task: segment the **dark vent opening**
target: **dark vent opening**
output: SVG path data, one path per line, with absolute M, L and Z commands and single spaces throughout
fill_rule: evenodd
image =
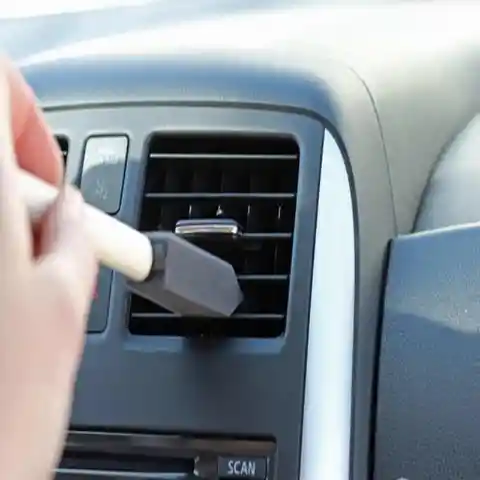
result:
M 68 138 L 64 137 L 66 136 L 59 135 L 55 137 L 63 156 L 64 164 L 66 164 L 68 155 L 69 147 L 69 143 Z
M 145 335 L 162 335 L 188 337 L 204 336 L 269 338 L 281 336 L 285 330 L 288 299 L 299 165 L 299 151 L 296 142 L 290 138 L 279 137 L 155 135 L 150 143 L 139 229 L 143 231 L 166 230 L 173 231 L 178 220 L 224 218 L 233 219 L 243 227 L 243 235 L 237 238 L 195 240 L 196 244 L 233 264 L 245 296 L 244 301 L 232 317 L 226 319 L 179 317 L 135 295 L 131 297 L 129 329 L 132 334 Z

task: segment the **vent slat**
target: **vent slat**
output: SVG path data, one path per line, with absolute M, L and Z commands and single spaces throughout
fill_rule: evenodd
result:
M 269 275 L 267 274 L 265 275 L 238 275 L 237 277 L 240 282 L 246 282 L 248 281 L 253 282 L 257 282 L 262 281 L 271 282 L 288 281 L 288 275 L 277 275 L 273 274 Z
M 232 263 L 244 295 L 244 300 L 232 317 L 226 319 L 181 317 L 165 310 L 135 295 L 131 296 L 129 325 L 130 333 L 143 335 L 247 337 L 269 338 L 281 336 L 285 330 L 288 301 L 299 164 L 298 146 L 293 140 L 280 137 L 156 135 L 151 140 L 146 169 L 140 224 L 141 231 L 169 230 L 173 231 L 178 221 L 193 219 L 225 219 L 235 221 L 244 233 L 237 237 L 190 237 L 198 246 Z
M 259 233 L 253 233 L 245 232 L 242 238 L 243 241 L 255 241 L 253 240 L 265 241 L 272 240 L 270 241 L 284 240 L 288 240 L 292 239 L 292 233 L 279 232 Z
M 235 160 L 291 160 L 296 161 L 298 155 L 294 154 L 284 154 L 286 155 L 278 154 L 238 154 L 200 153 L 150 153 L 149 158 L 152 159 L 170 159 L 174 160 L 179 159 L 191 159 L 200 160 L 204 159 L 213 160 L 226 160 L 230 161 Z
M 246 313 L 244 314 L 234 313 L 230 318 L 234 320 L 255 321 L 280 321 L 284 318 L 282 314 L 250 314 Z M 142 320 L 153 320 L 174 319 L 179 319 L 183 318 L 180 315 L 168 312 L 162 312 L 164 313 L 156 312 L 155 313 L 149 312 L 144 312 L 142 313 L 132 313 L 132 318 Z
M 157 200 L 172 200 L 177 201 L 186 200 L 191 201 L 214 200 L 221 200 L 225 199 L 254 201 L 259 200 L 277 200 L 282 201 L 295 200 L 295 194 L 281 193 L 260 193 L 220 192 L 216 193 L 206 192 L 186 192 L 176 193 L 148 192 L 144 194 L 146 199 Z

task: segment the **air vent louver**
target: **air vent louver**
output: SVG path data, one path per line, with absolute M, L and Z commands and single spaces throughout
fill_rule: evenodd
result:
M 223 218 L 235 220 L 243 229 L 243 235 L 236 239 L 229 237 L 195 240 L 198 245 L 230 262 L 234 267 L 246 298 L 232 318 L 224 319 L 179 317 L 134 295 L 131 299 L 129 327 L 132 334 L 178 336 L 277 337 L 284 334 L 288 300 L 299 163 L 298 145 L 292 139 L 275 137 L 156 135 L 151 140 L 146 170 L 144 194 L 141 209 L 140 230 L 147 231 L 163 229 L 173 231 L 178 220 Z
M 68 139 L 64 136 L 57 135 L 59 136 L 55 136 L 55 138 L 58 144 L 63 156 L 64 164 L 66 164 L 67 160 L 69 147 L 69 143 Z

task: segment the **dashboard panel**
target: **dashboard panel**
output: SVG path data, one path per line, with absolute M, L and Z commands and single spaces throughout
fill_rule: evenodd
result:
M 47 53 L 23 62 L 23 71 L 40 100 L 55 134 L 68 139 L 67 178 L 88 190 L 91 201 L 129 225 L 154 227 L 167 209 L 165 202 L 177 202 L 193 191 L 162 183 L 172 191 L 148 190 L 157 170 L 149 170 L 154 161 L 223 154 L 280 162 L 295 154 L 299 176 L 293 190 L 264 190 L 282 208 L 294 205 L 292 231 L 262 230 L 272 214 L 262 213 L 261 222 L 250 233 L 263 235 L 262 242 L 290 238 L 287 301 L 283 315 L 286 327 L 278 334 L 239 334 L 243 327 L 211 326 L 225 332 L 223 339 L 192 339 L 182 334 L 159 334 L 156 326 L 136 333 L 130 327 L 133 301 L 121 276 L 107 273 L 101 308 L 92 311 L 91 326 L 77 385 L 72 417 L 71 445 L 80 440 L 91 446 L 92 439 L 84 432 L 149 436 L 145 443 L 176 451 L 178 437 L 208 446 L 187 449 L 189 462 L 201 452 L 209 458 L 226 452 L 236 459 L 260 452 L 268 461 L 261 480 L 367 479 L 374 478 L 402 478 L 401 462 L 389 462 L 387 446 L 375 443 L 376 389 L 385 268 L 390 240 L 412 230 L 426 184 L 442 150 L 479 110 L 479 36 L 471 28 L 472 7 L 460 7 L 455 14 L 466 23 L 446 33 L 437 27 L 446 21 L 445 10 L 401 6 L 391 9 L 370 10 L 369 24 L 359 25 L 353 20 L 366 12 L 315 7 L 282 9 L 212 19 L 190 25 L 195 37 L 176 44 L 174 39 L 146 52 L 169 36 L 163 31 L 138 32 Z M 125 162 L 116 154 L 101 162 L 87 162 L 85 155 L 88 138 L 128 138 Z M 246 153 L 245 147 L 263 139 L 269 144 L 287 138 L 297 146 L 296 153 L 259 146 Z M 256 49 L 245 38 L 246 27 L 264 26 L 267 18 L 271 27 Z M 191 466 L 161 471 L 170 478 L 202 478 L 204 470 Z M 426 20 L 423 30 L 405 38 L 403 29 L 413 13 Z M 144 224 L 145 198 L 161 202 L 159 217 Z M 265 322 L 274 302 L 257 295 L 257 322 Z M 252 186 L 256 174 L 250 174 L 249 201 L 236 190 L 234 199 L 248 202 L 249 213 L 261 196 Z M 143 309 L 135 314 L 156 324 L 167 321 L 166 313 Z M 283 281 L 277 270 L 262 279 L 244 276 L 242 282 Z M 356 44 L 340 41 L 346 27 L 355 25 Z M 164 478 L 154 473 L 129 471 L 127 478 Z M 244 473 L 225 474 L 225 478 L 255 478 L 247 468 Z M 91 478 L 99 478 L 102 467 L 90 465 L 87 469 Z M 231 319 L 236 326 L 253 319 L 243 314 Z M 62 475 L 73 476 L 80 466 L 65 466 Z M 109 208 L 112 193 L 119 197 L 118 208 Z M 205 478 L 218 478 L 219 471 L 206 469 Z M 102 445 L 117 445 L 118 438 L 109 437 Z M 253 451 L 234 442 L 251 441 Z M 382 25 L 374 35 L 368 27 Z M 215 32 L 223 34 L 221 47 Z

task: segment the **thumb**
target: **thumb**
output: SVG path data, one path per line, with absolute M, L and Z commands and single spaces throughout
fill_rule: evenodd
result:
M 59 196 L 51 210 L 47 213 L 40 226 L 38 255 L 36 259 L 36 267 L 42 280 L 51 285 L 63 299 L 58 298 L 63 305 L 66 300 L 72 305 L 68 308 L 75 308 L 75 314 L 85 316 L 89 309 L 97 273 L 97 263 L 94 250 L 89 238 L 88 227 L 84 220 L 84 202 L 79 192 L 72 187 L 66 186 Z

